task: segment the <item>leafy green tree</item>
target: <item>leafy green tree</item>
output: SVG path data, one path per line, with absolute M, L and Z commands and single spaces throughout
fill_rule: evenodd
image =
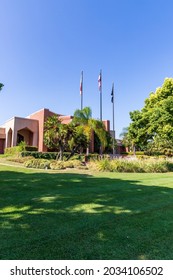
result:
M 67 124 L 62 124 L 61 119 L 55 115 L 50 117 L 49 117 L 45 123 L 44 130 L 44 142 L 47 147 L 51 149 L 54 149 L 59 150 L 59 156 L 60 160 L 63 160 L 63 154 L 65 150 L 68 146 L 68 142 L 72 135 L 72 131 Z
M 87 138 L 84 133 L 84 127 L 80 125 L 75 125 L 74 123 L 64 124 L 62 123 L 61 118 L 57 117 L 57 115 L 56 115 L 49 117 L 45 123 L 44 134 L 44 142 L 46 146 L 50 149 L 54 150 L 58 150 L 59 152 L 57 159 L 63 160 L 63 155 L 64 151 L 69 151 L 70 149 L 71 153 L 67 159 L 67 160 L 76 152 L 82 147 L 87 145 Z
M 82 148 L 84 148 L 86 147 L 88 143 L 87 138 L 84 132 L 84 126 L 82 125 L 77 125 L 73 123 L 71 123 L 70 125 L 69 123 L 70 130 L 71 128 L 73 132 L 71 137 L 68 142 L 68 146 L 71 152 L 67 160 L 71 158 L 76 152 L 80 152 Z
M 131 122 L 128 128 L 128 136 L 133 139 L 134 145 L 138 146 L 140 149 L 144 150 L 151 149 L 151 147 L 159 147 L 158 143 L 158 139 L 163 142 L 165 146 L 171 143 L 173 144 L 173 78 L 166 78 L 162 86 L 162 87 L 156 89 L 156 91 L 151 93 L 145 101 L 144 107 L 139 111 L 134 111 L 130 113 Z

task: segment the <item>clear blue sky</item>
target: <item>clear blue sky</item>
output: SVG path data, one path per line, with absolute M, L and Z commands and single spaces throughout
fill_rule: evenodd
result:
M 24 117 L 44 107 L 58 113 L 72 115 L 75 109 L 80 108 L 79 82 L 81 70 L 84 70 L 84 106 L 90 106 L 96 119 L 100 116 L 99 105 L 98 76 L 101 68 L 103 77 L 103 119 L 112 119 L 111 89 L 113 81 L 115 85 L 115 120 L 116 136 L 118 137 L 124 127 L 129 125 L 129 111 L 142 108 L 144 103 L 150 92 L 161 86 L 166 77 L 173 77 L 173 0 L 167 0 L 0 0 L 0 81 L 5 85 L 0 94 L 0 125 L 13 116 L 19 116 Z

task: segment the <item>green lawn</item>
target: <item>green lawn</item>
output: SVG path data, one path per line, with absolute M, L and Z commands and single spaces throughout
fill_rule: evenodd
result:
M 91 174 L 66 171 L 57 173 L 48 171 L 44 172 L 0 165 L 0 259 L 173 259 L 173 173 L 157 174 L 126 174 L 104 173 Z

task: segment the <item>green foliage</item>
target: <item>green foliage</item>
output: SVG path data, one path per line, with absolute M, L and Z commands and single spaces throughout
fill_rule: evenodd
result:
M 87 147 L 88 143 L 87 137 L 85 133 L 85 129 L 84 126 L 73 122 L 69 124 L 69 128 L 71 129 L 72 133 L 70 139 L 68 141 L 68 148 L 69 148 L 71 152 L 68 158 L 66 159 L 69 160 L 76 152 L 80 152 L 81 149 L 85 149 Z
M 31 157 L 42 159 L 56 160 L 57 158 L 58 152 L 45 152 L 25 151 L 20 153 L 22 157 L 33 156 Z M 83 160 L 84 156 L 79 154 L 75 154 L 71 159 L 76 159 Z M 63 155 L 64 160 L 67 160 L 69 157 L 71 153 L 69 152 L 64 152 Z
M 25 151 L 38 151 L 38 147 L 34 146 L 30 146 L 26 145 L 25 147 Z
M 144 151 L 136 151 L 135 154 L 136 156 L 140 156 L 144 155 Z M 132 152 L 128 152 L 127 155 L 134 155 L 134 153 Z
M 15 155 L 19 154 L 22 150 L 22 147 L 18 146 L 14 146 L 14 147 L 5 148 L 5 152 L 4 150 L 5 154 L 10 155 Z
M 173 162 L 162 159 L 144 159 L 140 160 L 136 159 L 135 160 L 121 159 L 107 160 L 109 159 L 102 159 L 104 160 L 96 161 L 90 165 L 91 168 L 100 171 L 119 172 L 140 173 L 161 173 L 173 171 Z
M 31 159 L 25 161 L 24 164 L 25 167 L 30 168 L 45 169 L 60 170 L 68 168 L 78 168 L 82 167 L 81 161 L 79 160 L 60 161 L 55 160 L 49 161 L 51 160 L 41 159 L 35 159 L 31 158 Z
M 87 149 L 91 140 L 92 133 L 94 132 L 97 136 L 101 144 L 103 149 L 107 146 L 108 142 L 108 136 L 104 126 L 103 122 L 100 121 L 92 118 L 92 112 L 90 108 L 88 107 L 86 107 L 81 110 L 76 110 L 74 113 L 73 123 L 78 125 L 82 125 L 83 127 L 83 134 L 86 136 L 87 140 L 87 147 L 86 145 Z
M 9 161 L 17 163 L 21 163 L 22 164 L 29 160 L 34 159 L 32 156 L 23 157 L 19 156 L 15 157 L 17 156 L 14 157 L 14 156 L 10 157 L 9 156 L 8 161 Z
M 44 138 L 44 142 L 47 147 L 52 150 L 57 150 L 59 153 L 59 158 L 57 159 L 63 160 L 64 152 L 66 151 L 70 151 L 70 154 L 67 160 L 73 156 L 76 152 L 80 152 L 82 148 L 83 149 L 87 149 L 91 140 L 92 133 L 95 132 L 99 139 L 102 144 L 103 149 L 107 145 L 107 141 L 108 137 L 103 123 L 97 120 L 91 118 L 92 113 L 90 107 L 86 107 L 82 110 L 75 110 L 74 117 L 71 123 L 67 124 L 63 124 L 61 120 L 57 115 L 49 117 L 45 123 Z
M 5 147 L 5 151 L 4 151 L 6 155 L 15 155 L 30 156 L 34 156 L 30 153 L 33 151 L 37 151 L 38 149 L 37 147 L 25 145 L 27 144 L 24 142 L 19 142 L 21 143 L 17 146 L 6 148 Z
M 90 107 L 85 107 L 81 110 L 77 109 L 74 113 L 74 117 L 73 122 L 76 123 L 80 123 L 82 119 L 82 123 L 88 125 L 88 120 L 92 118 L 92 111 Z
M 31 159 L 26 161 L 25 160 L 24 166 L 28 168 L 32 168 L 43 169 L 49 169 L 50 167 L 50 162 L 49 160 L 41 159 Z
M 64 152 L 70 150 L 71 152 L 69 156 L 69 158 L 83 146 L 87 146 L 87 140 L 86 136 L 84 132 L 84 127 L 78 124 L 73 123 L 65 124 L 61 123 L 61 119 L 56 116 L 51 116 L 53 117 L 49 117 L 45 123 L 44 140 L 45 145 L 50 149 L 54 149 L 59 151 L 59 159 L 63 161 Z
M 131 122 L 128 128 L 127 134 L 125 139 L 130 139 L 131 145 L 143 150 L 154 152 L 164 153 L 164 149 L 170 149 L 173 145 L 173 78 L 166 78 L 162 86 L 162 87 L 156 89 L 156 91 L 151 93 L 145 101 L 145 105 L 140 111 L 136 110 L 130 113 Z
M 53 170 L 60 170 L 65 169 L 64 162 L 62 161 L 52 161 L 50 164 L 50 168 Z
M 20 147 L 20 151 L 25 151 L 26 149 L 26 142 L 25 141 L 21 141 L 17 146 L 18 146 Z
M 58 153 L 56 152 L 39 152 L 35 151 L 37 152 L 33 151 L 34 152 L 30 151 L 24 151 L 26 152 L 21 152 L 21 155 L 22 157 L 31 156 L 35 158 L 44 159 L 56 159 Z
M 61 121 L 61 119 L 56 115 L 52 115 L 54 116 L 49 117 L 45 123 L 44 126 L 44 142 L 46 146 L 50 149 L 52 149 L 59 150 L 60 154 L 59 153 L 61 161 L 63 158 L 63 153 L 68 146 L 68 142 L 70 138 L 71 140 L 72 135 L 72 131 L 67 124 L 63 124 Z
M 111 161 L 107 159 L 102 159 L 104 160 L 101 160 L 97 162 L 98 170 L 101 171 L 110 171 L 110 172 L 114 171 L 114 167 L 113 166 L 112 161 Z
M 20 151 L 23 151 L 21 152 L 26 151 L 38 151 L 38 147 L 34 146 L 27 145 L 25 141 L 22 141 L 16 146 L 20 147 Z

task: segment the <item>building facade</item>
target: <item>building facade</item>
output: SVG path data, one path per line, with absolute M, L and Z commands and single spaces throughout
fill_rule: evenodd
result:
M 0 127 L 0 154 L 4 153 L 4 149 L 10 147 L 17 146 L 21 141 L 25 141 L 27 145 L 34 146 L 38 147 L 38 151 L 42 152 L 46 152 L 47 148 L 44 144 L 43 137 L 44 139 L 44 124 L 48 117 L 54 115 L 56 115 L 60 117 L 62 121 L 62 123 L 67 124 L 71 122 L 73 118 L 73 116 L 66 116 L 54 113 L 48 109 L 44 108 L 30 115 L 25 118 L 17 117 L 13 117 Z M 107 121 L 103 121 L 105 125 L 106 130 L 110 132 L 110 120 L 105 120 Z M 90 147 L 90 152 L 94 152 L 94 140 L 92 139 Z

